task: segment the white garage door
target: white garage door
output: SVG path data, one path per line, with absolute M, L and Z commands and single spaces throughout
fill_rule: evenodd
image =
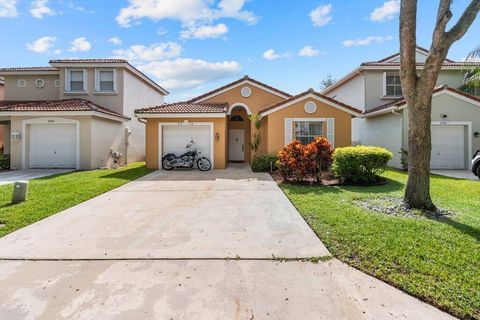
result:
M 29 168 L 76 168 L 76 126 L 73 124 L 33 124 L 29 126 Z
M 186 152 L 186 146 L 192 138 L 197 146 L 197 150 L 199 151 L 213 162 L 211 146 L 213 137 L 211 137 L 211 125 L 163 125 L 162 136 L 162 156 L 169 153 L 173 153 L 179 155 Z
M 464 126 L 432 126 L 432 144 L 431 167 L 433 169 L 465 169 L 465 147 Z

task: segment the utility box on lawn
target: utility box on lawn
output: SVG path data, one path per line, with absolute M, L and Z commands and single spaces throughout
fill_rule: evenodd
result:
M 23 202 L 27 199 L 28 189 L 28 182 L 26 181 L 16 181 L 14 185 L 13 195 L 12 200 L 12 204 L 17 204 Z

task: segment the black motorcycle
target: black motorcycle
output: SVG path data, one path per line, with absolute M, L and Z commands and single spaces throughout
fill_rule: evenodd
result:
M 187 152 L 179 156 L 172 153 L 165 155 L 162 159 L 162 165 L 163 169 L 167 170 L 171 170 L 175 168 L 192 168 L 196 162 L 196 164 L 198 169 L 202 171 L 209 171 L 212 166 L 210 160 L 205 157 L 201 155 L 201 152 L 197 151 L 197 147 L 193 139 L 186 146 Z

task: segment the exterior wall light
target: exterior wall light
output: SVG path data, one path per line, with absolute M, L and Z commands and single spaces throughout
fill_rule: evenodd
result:
M 474 132 L 474 137 L 476 138 L 480 137 L 480 132 Z

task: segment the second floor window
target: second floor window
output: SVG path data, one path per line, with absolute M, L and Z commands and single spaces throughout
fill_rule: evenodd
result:
M 106 71 L 102 70 L 101 69 L 98 73 L 99 81 L 99 91 L 108 91 L 112 92 L 115 91 L 114 84 L 114 74 L 113 70 Z
M 385 90 L 384 95 L 388 97 L 399 97 L 403 96 L 402 91 L 402 89 L 400 80 L 400 76 L 396 74 L 388 74 L 388 72 L 385 76 L 385 82 L 384 87 L 385 85 Z
M 84 71 L 82 70 L 69 70 L 67 74 L 68 79 L 67 86 L 67 91 L 77 92 L 81 92 L 86 91 L 85 88 L 85 80 Z
M 95 91 L 98 92 L 116 92 L 117 88 L 116 87 L 116 70 L 114 69 L 96 69 L 95 72 Z

